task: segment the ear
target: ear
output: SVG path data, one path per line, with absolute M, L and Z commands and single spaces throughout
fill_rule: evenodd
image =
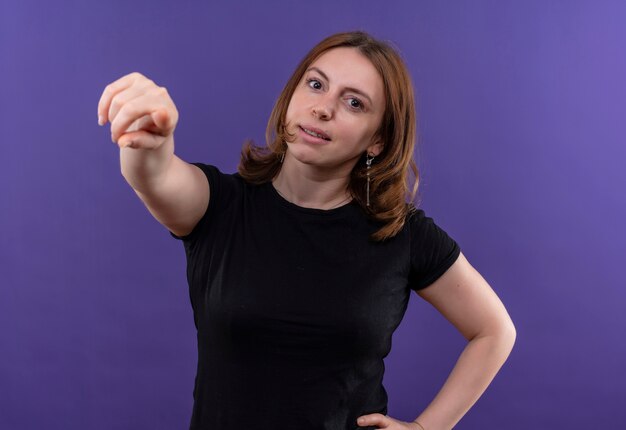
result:
M 382 151 L 384 147 L 384 145 L 381 140 L 377 140 L 376 142 L 366 148 L 366 152 L 367 154 L 371 154 L 375 157 L 379 155 Z

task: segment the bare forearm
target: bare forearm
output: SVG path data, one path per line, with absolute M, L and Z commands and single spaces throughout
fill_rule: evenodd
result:
M 144 194 L 149 194 L 164 176 L 174 156 L 174 142 L 172 137 L 168 139 L 160 146 L 154 149 L 132 148 L 125 147 L 120 149 L 120 163 L 122 175 L 133 189 Z
M 426 430 L 447 430 L 453 428 L 482 395 L 510 354 L 515 338 L 515 333 L 508 331 L 501 334 L 477 337 L 470 341 L 463 351 L 448 378 L 437 395 L 426 409 L 415 420 Z

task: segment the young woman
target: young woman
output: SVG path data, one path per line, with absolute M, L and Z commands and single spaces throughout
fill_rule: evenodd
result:
M 481 396 L 510 353 L 516 336 L 514 325 L 496 294 L 460 251 L 458 244 L 413 204 L 419 176 L 412 158 L 415 138 L 415 108 L 410 77 L 399 55 L 387 44 L 359 31 L 332 35 L 312 49 L 297 68 L 280 95 L 268 123 L 266 147 L 245 144 L 237 174 L 223 174 L 213 165 L 186 162 L 175 156 L 173 134 L 179 115 L 166 90 L 137 72 L 122 77 L 105 88 L 98 105 L 99 124 L 111 123 L 111 138 L 120 148 L 122 174 L 157 220 L 184 243 L 187 260 L 187 274 L 198 339 L 198 362 L 191 429 L 404 429 L 427 430 L 451 429 Z M 411 289 L 439 310 L 469 341 L 438 395 L 411 423 L 387 416 L 387 395 L 382 383 L 385 357 L 390 351 L 392 335 L 404 315 Z M 415 177 L 412 187 L 408 176 L 411 170 Z

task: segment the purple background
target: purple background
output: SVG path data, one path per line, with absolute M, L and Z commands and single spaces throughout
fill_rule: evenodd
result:
M 360 29 L 396 42 L 412 74 L 418 95 L 422 208 L 460 244 L 464 253 L 502 299 L 517 327 L 518 339 L 511 356 L 486 392 L 458 425 L 456 429 L 626 429 L 625 319 L 626 207 L 625 198 L 626 2 L 559 1 L 387 2 L 378 1 L 254 2 L 147 1 L 59 2 L 5 0 L 0 3 L 0 129 L 1 133 L 0 340 L 0 429 L 184 429 L 189 425 L 196 360 L 195 333 L 187 290 L 183 247 L 154 220 L 120 174 L 118 147 L 110 142 L 109 127 L 97 127 L 96 105 L 105 85 L 134 70 L 167 87 L 181 114 L 176 134 L 177 154 L 188 162 L 205 161 L 234 172 L 244 138 L 262 142 L 266 121 L 276 97 L 300 58 L 320 39 L 339 30 Z M 385 378 L 390 416 L 411 421 L 428 405 L 447 377 L 466 341 L 432 306 L 413 295 L 406 316 L 396 332 Z

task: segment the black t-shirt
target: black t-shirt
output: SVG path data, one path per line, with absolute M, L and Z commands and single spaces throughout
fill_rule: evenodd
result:
M 183 241 L 187 260 L 187 276 L 198 340 L 198 362 L 191 429 L 357 430 L 356 417 L 372 413 L 387 414 L 387 394 L 383 386 L 384 359 L 390 351 L 392 335 L 405 313 L 411 290 L 418 290 L 431 284 L 451 266 L 460 254 L 460 246 L 420 210 L 414 212 L 397 235 L 383 242 L 373 242 L 369 236 L 382 226 L 367 217 L 356 202 L 329 210 L 304 208 L 291 203 L 278 194 L 271 182 L 260 185 L 247 184 L 238 174 L 223 174 L 216 167 L 193 162 L 206 173 L 210 187 L 210 202 L 207 211 L 191 233 L 184 237 L 172 236 Z

